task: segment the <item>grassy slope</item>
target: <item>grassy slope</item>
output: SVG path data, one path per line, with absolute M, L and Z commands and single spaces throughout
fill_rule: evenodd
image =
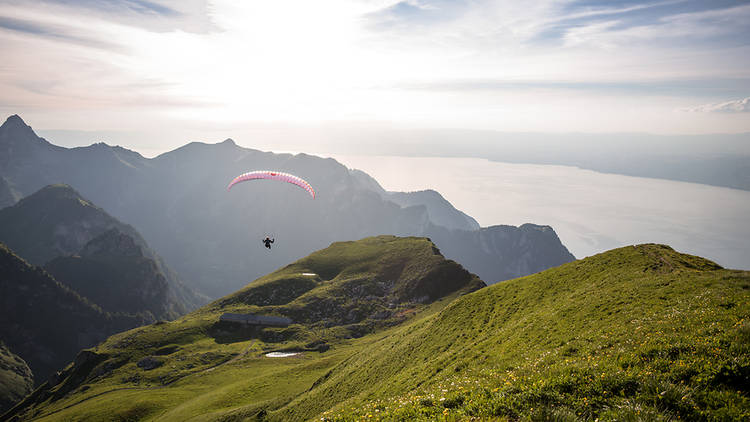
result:
M 358 395 L 324 415 L 333 420 L 396 420 L 433 419 L 455 420 L 469 417 L 547 420 L 595 419 L 604 420 L 747 420 L 750 414 L 747 386 L 750 382 L 750 272 L 723 270 L 708 260 L 678 253 L 663 245 L 645 245 L 618 249 L 529 276 L 496 285 L 462 297 L 441 312 L 350 361 L 304 399 L 313 402 L 343 387 Z
M 126 358 L 126 363 L 109 374 L 76 386 L 75 394 L 31 408 L 26 417 L 36 414 L 43 420 L 294 420 L 311 419 L 356 420 L 460 420 L 464 419 L 601 420 L 746 420 L 750 415 L 750 401 L 747 396 L 750 362 L 750 272 L 724 270 L 707 260 L 677 253 L 664 245 L 643 245 L 618 249 L 530 276 L 485 288 L 451 302 L 451 297 L 422 308 L 406 323 L 356 339 L 340 339 L 338 327 L 305 326 L 284 342 L 274 344 L 250 338 L 220 344 L 207 333 L 220 308 L 219 301 L 176 322 L 140 328 L 111 338 L 97 350 L 110 355 L 110 362 Z M 335 346 L 326 353 L 308 352 L 296 357 L 277 360 L 262 357 L 261 351 L 299 346 L 317 336 Z M 161 348 L 166 353 L 164 366 L 148 372 L 136 370 L 134 361 Z M 307 268 L 315 260 L 292 265 L 259 281 L 258 288 Z M 211 371 L 201 371 L 237 356 L 241 357 Z M 235 295 L 224 305 L 238 308 Z M 323 267 L 317 267 L 318 274 L 326 274 Z M 363 258 L 352 256 L 353 263 Z
M 88 368 L 68 368 L 68 379 L 56 387 L 37 391 L 15 412 L 27 419 L 52 420 L 129 420 L 155 418 L 161 420 L 208 420 L 239 412 L 244 415 L 272 412 L 304 394 L 316 380 L 353 355 L 368 349 L 368 344 L 381 338 L 389 327 L 435 313 L 459 295 L 483 286 L 482 282 L 455 263 L 444 259 L 427 239 L 380 236 L 359 241 L 337 243 L 256 281 L 244 289 L 173 322 L 150 325 L 113 336 L 94 350 L 100 358 Z M 297 323 L 289 327 L 258 330 L 232 330 L 216 321 L 223 312 L 251 312 L 291 316 Z M 262 356 L 266 351 L 291 350 L 308 350 L 293 358 L 273 359 Z M 148 371 L 138 368 L 137 362 L 147 356 L 162 362 L 162 366 Z M 313 350 L 323 343 L 333 347 L 322 353 Z M 375 330 L 376 335 L 354 338 Z M 312 272 L 316 276 L 301 276 Z
M 33 377 L 30 369 L 24 360 L 10 351 L 1 340 L 0 343 L 0 413 L 8 409 L 15 403 L 30 393 L 33 387 Z

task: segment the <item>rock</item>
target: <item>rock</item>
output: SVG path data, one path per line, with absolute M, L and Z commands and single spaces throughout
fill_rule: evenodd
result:
M 164 360 L 154 356 L 148 356 L 143 358 L 137 362 L 137 366 L 145 370 L 151 370 L 159 367 L 164 364 Z
M 56 386 L 63 380 L 62 373 L 59 371 L 56 372 L 52 373 L 48 378 L 47 382 L 49 387 L 51 388 Z
M 73 364 L 77 367 L 82 367 L 90 363 L 96 362 L 97 363 L 102 360 L 105 356 L 90 350 L 83 350 L 78 353 Z
M 381 311 L 374 313 L 371 317 L 372 319 L 381 320 L 389 318 L 391 316 L 391 312 L 387 311 L 383 310 L 385 311 Z

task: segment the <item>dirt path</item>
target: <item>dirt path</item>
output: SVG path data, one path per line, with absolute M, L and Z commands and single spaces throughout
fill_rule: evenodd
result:
M 251 349 L 254 345 L 256 341 L 254 338 L 247 347 L 239 354 L 233 358 L 229 360 L 212 367 L 197 373 L 209 372 L 221 366 L 235 362 L 245 357 L 249 353 Z M 189 376 L 194 374 L 190 374 Z

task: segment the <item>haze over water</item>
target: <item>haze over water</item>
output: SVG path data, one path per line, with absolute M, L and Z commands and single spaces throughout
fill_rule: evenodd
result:
M 437 190 L 457 208 L 475 218 L 482 226 L 532 223 L 552 226 L 571 253 L 580 258 L 629 244 L 652 243 L 668 244 L 679 251 L 706 257 L 728 268 L 750 269 L 750 228 L 747 217 L 750 213 L 750 192 L 699 184 L 600 173 L 566 166 L 515 164 L 468 158 L 438 158 L 336 155 L 336 159 L 351 168 L 361 169 L 377 179 L 384 188 L 392 191 Z

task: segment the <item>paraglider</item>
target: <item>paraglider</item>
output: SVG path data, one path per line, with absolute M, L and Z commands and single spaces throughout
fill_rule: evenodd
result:
M 282 181 L 296 185 L 308 192 L 314 200 L 315 196 L 315 192 L 311 185 L 303 179 L 297 176 L 288 173 L 262 170 L 264 171 L 254 171 L 242 174 L 243 175 L 238 176 L 231 181 L 227 187 L 229 191 L 235 184 L 246 181 L 263 179 L 272 180 L 277 180 Z
M 293 184 L 305 190 L 315 199 L 315 191 L 309 183 L 300 177 L 288 173 L 273 171 L 262 170 L 264 171 L 254 171 L 245 173 L 238 176 L 231 181 L 227 187 L 227 192 L 236 184 L 247 181 L 264 179 L 269 180 L 277 180 Z M 266 248 L 271 249 L 271 244 L 275 242 L 275 239 L 268 236 L 265 237 L 262 241 Z

